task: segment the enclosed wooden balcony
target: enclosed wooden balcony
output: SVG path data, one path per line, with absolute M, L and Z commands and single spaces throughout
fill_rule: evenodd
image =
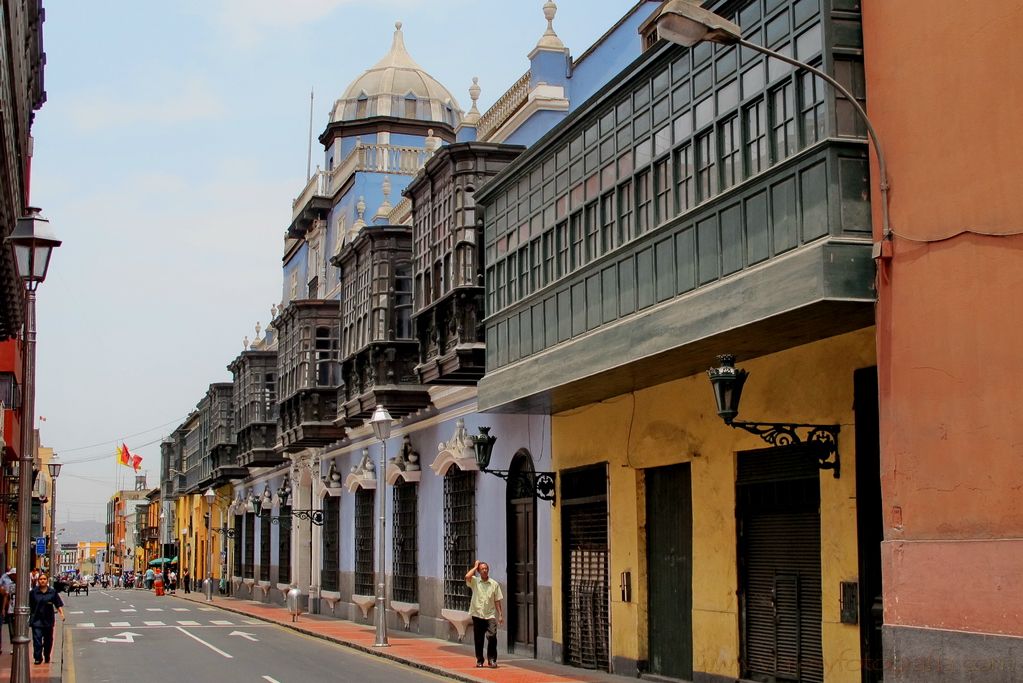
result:
M 208 485 L 217 486 L 247 476 L 248 470 L 238 464 L 236 438 L 234 427 L 233 394 L 233 383 L 217 383 L 211 385 L 205 398 L 199 403 L 200 424 L 206 457 L 210 464 L 211 480 Z
M 522 146 L 474 142 L 449 145 L 439 149 L 403 193 L 412 200 L 414 254 L 413 258 L 416 298 L 413 309 L 414 333 L 420 344 L 416 373 L 423 384 L 474 384 L 484 375 L 486 350 L 481 323 L 484 316 L 484 295 L 481 251 L 482 237 L 477 220 L 474 195 L 481 184 L 504 168 L 524 150 Z
M 366 228 L 331 261 L 341 269 L 342 292 L 341 341 L 341 383 L 337 392 L 337 423 L 349 426 L 356 425 L 369 418 L 377 405 L 384 405 L 396 419 L 429 406 L 430 398 L 426 387 L 420 384 L 415 369 L 419 355 L 418 344 L 413 335 L 411 318 L 412 300 L 411 228 L 407 226 L 374 226 Z
M 277 449 L 283 453 L 297 452 L 305 448 L 325 446 L 344 438 L 344 427 L 336 425 L 339 376 L 339 302 L 335 300 L 306 299 L 292 301 L 273 323 L 279 335 L 277 363 L 279 392 Z
M 283 454 L 276 450 L 278 435 L 278 420 L 277 387 L 278 360 L 276 351 L 245 350 L 228 367 L 234 376 L 233 389 L 234 417 L 239 465 L 246 467 L 274 466 L 284 462 Z

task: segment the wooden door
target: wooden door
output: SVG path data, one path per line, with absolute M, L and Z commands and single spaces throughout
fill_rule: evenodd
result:
M 690 465 L 686 463 L 646 470 L 646 528 L 647 532 L 649 664 L 651 673 L 668 677 L 688 680 L 692 677 L 692 505 Z
M 508 615 L 509 651 L 535 651 L 537 621 L 536 602 L 536 506 L 534 472 L 529 454 L 521 451 L 513 459 L 508 488 L 508 550 L 509 578 L 507 611 Z

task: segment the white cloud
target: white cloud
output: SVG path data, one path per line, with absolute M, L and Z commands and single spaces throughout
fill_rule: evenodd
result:
M 74 127 L 81 131 L 91 132 L 140 124 L 153 125 L 175 125 L 220 119 L 227 110 L 225 103 L 209 84 L 199 79 L 191 79 L 177 85 L 169 84 L 152 97 L 148 97 L 135 91 L 95 92 L 82 96 L 69 104 L 69 114 Z

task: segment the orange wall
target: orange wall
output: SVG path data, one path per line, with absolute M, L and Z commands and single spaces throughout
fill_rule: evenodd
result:
M 868 110 L 887 153 L 891 186 L 892 256 L 878 263 L 878 352 L 881 410 L 882 481 L 885 525 L 884 561 L 885 622 L 895 624 L 1023 635 L 1023 504 L 1023 353 L 1023 236 L 1023 137 L 1023 40 L 1023 0 L 942 2 L 937 12 L 933 0 L 864 0 L 863 13 Z M 881 224 L 875 201 L 875 229 Z

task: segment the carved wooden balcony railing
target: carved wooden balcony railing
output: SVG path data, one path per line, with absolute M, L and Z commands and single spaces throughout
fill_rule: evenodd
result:
M 278 423 L 277 382 L 278 362 L 277 351 L 245 350 L 228 367 L 234 377 L 234 412 L 239 465 L 247 467 L 273 466 L 284 462 L 283 454 L 275 449 L 278 439 Z

